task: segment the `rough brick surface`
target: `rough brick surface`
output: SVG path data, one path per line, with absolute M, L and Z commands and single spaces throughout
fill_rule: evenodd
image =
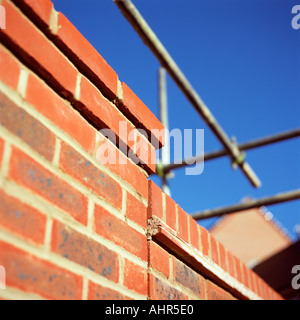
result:
M 168 278 L 170 275 L 170 262 L 169 253 L 163 249 L 157 244 L 151 241 L 149 244 L 149 263 L 150 267 L 159 272 L 160 272 Z
M 61 155 L 60 164 L 63 171 L 77 179 L 86 186 L 91 189 L 97 194 L 109 202 L 117 208 L 121 210 L 122 204 L 122 190 L 119 184 L 81 155 L 77 152 L 71 147 L 65 143 L 62 143 L 61 150 Z
M 20 67 L 18 63 L 16 61 L 8 52 L 4 51 L 3 47 L 1 45 L 0 47 L 0 64 L 1 68 L 0 79 L 2 81 L 7 85 L 11 87 L 16 90 L 17 89 L 18 81 L 20 73 Z
M 55 135 L 37 120 L 28 114 L 25 110 L 20 108 L 2 93 L 0 93 L 0 124 L 15 135 L 21 139 L 32 148 L 43 156 L 48 160 L 51 161 L 54 155 L 55 141 Z M 38 135 L 39 139 L 36 139 Z
M 4 147 L 5 143 L 3 139 L 1 137 L 0 140 L 0 171 L 1 169 L 3 159 Z
M 34 257 L 33 256 L 6 243 L 0 241 L 0 265 L 5 266 L 6 270 L 6 282 L 7 286 L 11 286 L 29 292 L 36 293 L 46 298 L 51 299 L 66 300 L 81 299 L 82 295 L 82 278 L 52 264 Z
M 52 241 L 51 247 L 53 252 L 57 253 L 65 258 L 85 267 L 94 272 L 115 282 L 118 282 L 119 272 L 119 264 L 117 254 L 91 239 L 54 220 L 53 226 Z
M 135 222 L 144 228 L 148 227 L 147 226 L 147 208 L 143 203 L 138 200 L 132 195 L 128 193 L 127 194 L 127 200 L 126 217 Z
M 101 141 L 99 142 L 98 147 L 96 153 L 96 159 L 99 163 L 104 165 L 110 170 L 128 183 L 142 196 L 146 199 L 148 198 L 148 182 L 147 177 L 145 173 L 140 171 L 140 169 L 132 162 L 118 149 L 111 142 L 107 141 L 102 141 L 102 136 L 99 134 L 96 136 L 100 137 Z M 114 158 L 118 160 L 114 163 L 107 161 L 100 161 L 104 151 L 107 154 L 112 154 L 117 156 Z
M 30 189 L 50 202 L 64 210 L 68 213 L 72 215 L 75 219 L 84 224 L 87 224 L 87 198 L 63 181 L 26 155 L 18 149 L 13 149 L 11 158 L 11 162 L 9 176 L 18 183 Z
M 179 235 L 184 241 L 189 242 L 188 222 L 188 216 L 184 210 L 178 205 L 177 204 L 178 222 L 178 233 Z
M 65 102 L 56 95 L 51 89 L 35 76 L 29 75 L 28 84 L 26 94 L 26 100 L 36 108 L 41 113 L 82 145 L 88 152 L 93 153 L 95 150 L 96 130 L 89 125 L 75 110 L 65 104 Z
M 176 211 L 176 204 L 174 200 L 166 194 L 165 196 L 166 214 L 166 224 L 175 231 L 176 231 L 177 220 Z
M 201 242 L 202 252 L 205 256 L 208 256 L 209 254 L 209 246 L 210 248 L 209 239 L 209 235 L 208 231 L 204 228 L 202 226 L 198 225 L 198 230 L 199 228 Z
M 148 135 L 151 137 L 150 133 L 152 129 L 162 130 L 163 133 L 164 128 L 160 121 L 156 118 L 148 108 L 133 92 L 125 83 L 122 83 L 123 93 L 123 101 L 125 114 L 127 114 L 129 118 L 134 118 L 138 123 L 142 124 L 142 129 L 147 130 Z M 164 146 L 164 136 L 158 136 L 152 131 L 155 141 L 151 141 L 157 150 L 159 144 Z M 152 139 L 148 137 L 148 140 Z
M 126 297 L 122 294 L 119 292 L 103 286 L 96 284 L 92 282 L 89 282 L 88 293 L 88 300 L 127 300 L 127 297 Z
M 153 300 L 186 300 L 188 299 L 186 295 L 174 288 L 169 285 L 156 277 L 150 274 L 150 299 Z
M 96 205 L 95 210 L 94 216 L 95 230 L 98 234 L 114 242 L 118 245 L 124 248 L 130 252 L 134 254 L 143 260 L 147 260 L 147 242 L 145 236 L 129 226 L 123 221 L 111 214 L 100 206 Z
M 148 213 L 148 218 L 152 217 L 154 215 L 161 219 L 163 218 L 162 201 L 162 192 L 160 188 L 152 181 L 150 179 L 149 184 L 149 194 Z
M 131 290 L 132 290 L 139 294 L 146 296 L 147 294 L 147 270 L 144 268 L 140 266 L 135 264 L 129 260 L 125 259 L 124 272 L 124 286 Z
M 3 33 L 13 44 L 18 46 L 23 51 L 22 55 L 28 63 L 30 59 L 34 59 L 36 63 L 35 68 L 48 77 L 49 81 L 54 79 L 56 85 L 58 85 L 64 93 L 69 92 L 74 95 L 75 91 L 77 75 L 77 71 L 63 55 L 28 21 L 25 17 L 21 15 L 13 5 L 4 0 L 2 4 L 6 10 L 6 16 L 7 26 L 5 30 L 2 30 Z
M 207 299 L 210 300 L 234 300 L 232 296 L 227 292 L 219 287 L 213 283 L 209 281 L 206 282 L 207 294 Z
M 211 257 L 212 261 L 213 261 L 217 264 L 219 264 L 218 246 L 216 239 L 212 236 L 210 236 L 210 245 Z
M 44 243 L 46 222 L 46 217 L 37 210 L 4 193 L 4 192 L 0 190 L 0 226 L 26 239 L 26 240 L 40 245 Z
M 205 299 L 204 286 L 204 280 L 200 275 L 180 261 L 178 259 L 174 258 L 173 262 L 174 266 L 174 279 L 179 283 L 190 290 L 201 299 Z

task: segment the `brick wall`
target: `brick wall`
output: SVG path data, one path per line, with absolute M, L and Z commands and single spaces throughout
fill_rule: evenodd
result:
M 149 160 L 164 143 L 163 126 L 125 83 L 120 82 L 116 73 L 67 19 L 62 13 L 56 13 L 50 0 L 0 0 L 6 12 L 6 29 L 0 31 L 0 237 L 0 264 L 6 268 L 6 290 L 0 290 L 0 298 L 9 299 L 282 299 L 279 295 L 268 287 L 263 281 L 231 254 L 147 177 L 155 171 L 155 162 Z M 117 163 L 105 163 L 103 151 L 116 155 Z M 117 137 L 101 135 L 99 129 L 110 129 Z M 156 129 L 151 140 L 149 134 Z

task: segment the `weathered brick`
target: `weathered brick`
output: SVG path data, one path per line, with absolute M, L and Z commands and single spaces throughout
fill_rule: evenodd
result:
M 151 274 L 149 275 L 150 287 L 150 299 L 153 300 L 188 300 L 188 297 L 165 282 L 164 282 Z
M 94 226 L 95 230 L 98 234 L 124 248 L 128 251 L 132 253 L 142 259 L 146 261 L 147 257 L 147 242 L 145 236 L 129 226 L 123 221 L 119 219 L 110 213 L 100 206 L 96 205 L 94 211 Z
M 148 213 L 148 218 L 150 218 L 154 215 L 161 219 L 163 218 L 162 199 L 162 190 L 151 180 L 149 180 L 149 188 Z
M 177 204 L 178 222 L 178 234 L 181 238 L 187 242 L 189 242 L 188 222 L 188 214 L 178 205 Z
M 129 299 L 121 293 L 119 292 L 106 287 L 104 287 L 98 284 L 92 283 L 94 282 L 89 281 L 88 294 L 88 300 L 125 300 Z
M 42 214 L 37 210 L 21 202 L 15 198 L 6 194 L 2 191 L 0 191 L 0 225 L 6 229 L 10 231 L 19 235 L 29 241 L 38 244 L 43 244 L 45 236 L 46 216 Z
M 51 250 L 67 259 L 83 266 L 98 274 L 115 282 L 118 282 L 119 274 L 119 266 L 118 257 L 116 253 L 110 250 L 101 244 L 93 240 L 82 234 L 81 234 L 57 221 L 53 222 Z
M 176 219 L 177 221 L 176 214 L 176 204 L 174 200 L 166 194 L 165 195 L 166 214 L 166 224 L 175 231 L 176 231 Z
M 28 79 L 28 84 L 26 94 L 26 100 L 36 108 L 41 113 L 83 146 L 89 153 L 93 154 L 95 150 L 96 136 L 96 130 L 91 126 L 87 122 L 80 114 L 71 107 L 66 105 L 66 103 L 38 78 L 31 74 Z
M 67 300 L 79 300 L 82 296 L 82 277 L 81 277 L 54 265 L 46 261 L 37 258 L 28 253 L 18 249 L 4 242 L 0 242 L 0 265 L 4 266 L 6 270 L 6 282 L 7 286 L 11 286 L 29 292 L 38 294 L 48 299 Z
M 69 92 L 74 96 L 77 77 L 77 71 L 71 64 L 51 43 L 47 38 L 36 29 L 34 25 L 30 22 L 11 4 L 6 0 L 1 3 L 6 8 L 6 19 L 7 23 L 6 28 L 2 32 L 10 41 L 23 50 L 22 57 L 29 61 L 32 67 L 33 67 L 50 81 L 52 81 L 55 85 L 60 87 L 61 92 L 65 94 Z M 33 58 L 37 64 L 32 63 Z
M 114 180 L 104 173 L 98 168 L 67 144 L 63 142 L 61 148 L 60 166 L 63 171 L 72 176 L 78 180 L 86 186 L 91 189 L 97 194 L 109 202 L 117 208 L 120 209 L 122 208 L 122 190 L 119 184 Z
M 177 259 L 173 257 L 174 273 L 174 279 L 179 283 L 186 288 L 190 289 L 191 291 L 201 299 L 205 299 L 204 279 L 197 273 L 193 270 Z
M 227 292 L 213 283 L 208 280 L 206 282 L 207 296 L 207 300 L 235 300 L 230 293 Z
M 17 89 L 20 72 L 20 67 L 16 60 L 13 58 L 11 54 L 5 51 L 4 50 L 2 46 L 0 46 L 0 64 L 1 68 L 0 79 L 2 81 L 7 85 L 16 90 Z
M 144 268 L 132 262 L 127 259 L 125 259 L 124 270 L 124 286 L 130 290 L 132 290 L 142 295 L 146 296 L 148 287 L 147 284 L 147 270 Z
M 107 95 L 114 99 L 117 94 L 117 86 L 118 78 L 115 72 L 107 63 L 103 58 L 73 25 L 62 13 L 59 13 L 58 20 L 58 31 L 56 35 L 60 42 L 60 46 L 65 53 L 74 61 L 74 63 L 83 69 L 93 80 Z
M 32 148 L 42 155 L 48 160 L 51 161 L 54 155 L 55 143 L 55 135 L 37 120 L 31 116 L 24 110 L 19 107 L 7 97 L 2 93 L 0 93 L 0 124 L 8 130 L 17 136 L 25 142 Z
M 135 94 L 125 83 L 122 83 L 123 93 L 123 110 L 124 114 L 128 116 L 129 119 L 133 118 L 135 120 L 134 123 L 139 123 L 142 125 L 142 129 L 146 129 L 148 136 L 152 129 L 162 130 L 160 131 L 164 133 L 164 129 L 162 124 L 148 108 Z M 153 130 L 153 139 L 149 138 L 153 146 L 157 149 L 160 145 L 164 145 L 165 141 L 164 140 L 164 134 L 161 136 L 156 134 Z M 135 126 L 139 127 L 138 125 Z
M 149 261 L 150 267 L 151 267 L 155 270 L 162 273 L 163 274 L 168 278 L 170 275 L 170 265 L 169 256 L 168 252 L 163 249 L 157 244 L 151 241 L 150 243 L 149 241 Z
M 127 204 L 126 213 L 126 217 L 135 222 L 144 228 L 148 227 L 147 226 L 147 207 L 133 196 L 131 194 L 127 193 L 127 201 L 126 206 Z
M 78 191 L 73 188 L 52 173 L 47 170 L 28 156 L 14 147 L 12 150 L 11 160 L 9 170 L 9 176 L 18 183 L 30 189 L 47 200 L 65 211 L 81 223 L 86 224 L 87 222 L 87 198 Z

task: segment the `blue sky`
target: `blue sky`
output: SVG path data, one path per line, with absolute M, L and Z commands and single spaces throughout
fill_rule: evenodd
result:
M 300 2 L 289 0 L 159 0 L 147 1 L 135 0 L 135 4 L 229 136 L 235 136 L 240 143 L 257 138 L 300 127 L 300 31 L 291 28 L 292 7 Z M 187 212 L 191 212 L 237 203 L 245 196 L 257 198 L 299 188 L 300 184 L 300 138 L 247 152 L 247 160 L 262 181 L 262 187 L 254 190 L 239 170 L 233 172 L 228 158 L 221 158 L 205 163 L 204 173 L 199 176 L 186 176 L 184 169 L 175 171 L 175 177 L 170 183 L 173 197 Z M 157 72 L 159 65 L 155 58 L 122 15 L 112 0 L 53 0 L 56 10 L 62 11 L 117 72 L 121 81 L 125 81 L 153 112 L 158 116 Z M 168 77 L 168 96 L 170 129 L 205 129 L 205 152 L 221 148 L 220 144 L 175 85 Z M 285 204 L 277 205 L 269 208 L 279 222 L 296 238 L 293 229 L 294 225 L 300 224 L 300 200 Z M 214 220 L 209 220 L 201 223 L 208 227 Z M 160 180 L 153 178 L 159 184 Z

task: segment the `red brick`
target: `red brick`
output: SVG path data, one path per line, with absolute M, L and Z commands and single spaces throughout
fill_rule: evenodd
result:
M 234 258 L 235 265 L 236 275 L 236 279 L 240 282 L 242 283 L 243 281 L 242 276 L 242 272 L 241 263 L 239 259 L 235 257 Z
M 11 54 L 5 51 L 4 50 L 2 46 L 0 46 L 0 64 L 1 68 L 0 79 L 7 85 L 16 90 L 17 89 L 20 72 L 20 66 L 12 56 Z
M 87 123 L 85 119 L 82 118 L 80 114 L 71 107 L 66 105 L 65 102 L 40 80 L 36 77 L 30 74 L 28 81 L 28 85 L 26 93 L 26 100 L 36 108 L 41 113 L 50 120 L 67 133 L 74 139 L 80 143 L 84 149 L 93 154 L 95 150 L 96 130 Z
M 86 224 L 87 222 L 87 199 L 86 197 L 40 165 L 31 158 L 19 150 L 14 148 L 13 148 L 10 162 L 9 175 L 14 181 L 30 189 L 65 211 L 81 223 Z
M 170 275 L 170 271 L 169 256 L 168 252 L 163 249 L 157 244 L 151 241 L 149 244 L 149 261 L 150 267 L 151 267 L 155 270 L 164 274 L 168 279 Z
M 27 13 L 28 13 L 30 18 L 32 17 L 32 12 L 37 16 L 47 25 L 49 24 L 51 12 L 53 7 L 52 1 L 50 0 L 44 0 L 40 1 L 32 0 L 14 0 L 15 3 L 23 10 Z
M 147 270 L 141 266 L 137 265 L 130 261 L 126 259 L 125 258 L 124 273 L 124 286 L 130 290 L 132 290 L 138 293 L 139 294 L 146 296 L 148 288 L 147 283 Z
M 203 255 L 208 256 L 209 254 L 210 247 L 209 238 L 210 236 L 207 230 L 201 226 L 199 224 L 198 227 L 200 234 L 201 243 L 202 251 Z
M 207 300 L 235 300 L 232 296 L 232 295 L 227 292 L 219 287 L 213 283 L 207 280 L 206 282 L 207 294 Z
M 150 299 L 153 300 L 188 300 L 188 297 L 181 292 L 172 287 L 168 284 L 157 278 L 151 274 L 149 275 L 150 287 Z
M 148 214 L 148 218 L 150 218 L 154 215 L 161 219 L 163 218 L 162 201 L 162 191 L 154 182 L 150 180 L 149 183 L 149 191 Z
M 223 269 L 223 270 L 227 271 L 228 269 L 226 254 L 226 250 L 223 245 L 219 242 L 218 243 L 219 250 L 219 254 L 220 262 L 219 260 L 220 265 Z
M 77 71 L 59 51 L 52 45 L 50 41 L 37 30 L 34 25 L 18 12 L 16 8 L 5 0 L 2 3 L 6 10 L 6 20 L 7 22 L 6 29 L 2 31 L 12 42 L 23 50 L 30 58 L 25 57 L 33 67 L 32 58 L 46 71 L 41 70 L 39 67 L 34 67 L 51 81 L 55 80 L 55 85 L 59 84 L 61 92 L 65 94 L 69 92 L 74 96 L 77 78 Z
M 1 137 L 0 140 L 0 171 L 1 169 L 3 159 L 4 147 L 4 141 Z
M 166 213 L 166 224 L 175 231 L 176 231 L 176 204 L 174 200 L 166 194 L 165 195 Z
M 82 77 L 81 81 L 80 102 L 85 106 L 84 110 L 88 110 L 87 113 L 89 117 L 98 127 L 103 128 L 107 128 L 112 130 L 114 134 L 113 139 L 124 145 L 129 147 L 129 148 L 133 146 L 134 141 L 130 141 L 128 136 L 130 132 L 133 128 L 128 121 L 119 111 L 116 107 L 115 107 L 106 99 L 100 94 L 99 90 L 84 77 Z M 120 124 L 122 122 L 125 124 L 126 132 L 123 133 Z M 124 149 L 127 150 L 127 147 Z
M 147 228 L 147 207 L 133 196 L 131 194 L 127 193 L 127 202 L 126 217 L 135 222 L 144 228 Z
M 17 136 L 25 142 L 33 149 L 50 161 L 53 159 L 55 147 L 56 142 L 55 135 L 37 120 L 31 116 L 23 109 L 19 108 L 16 104 L 9 99 L 2 93 L 0 93 L 0 125 L 4 127 L 11 132 Z
M 119 276 L 119 263 L 117 254 L 107 248 L 101 244 L 91 239 L 86 236 L 75 231 L 57 221 L 53 222 L 51 250 L 67 259 L 85 267 L 98 274 L 114 282 L 118 282 Z
M 38 244 L 43 244 L 45 236 L 46 217 L 37 210 L 4 193 L 3 191 L 0 191 L 0 225 L 6 229 L 10 231 L 19 235 L 29 241 Z
M 102 286 L 89 281 L 88 298 L 88 300 L 127 300 L 127 299 L 123 294 L 119 292 L 106 287 L 104 287 Z
M 229 274 L 233 277 L 235 277 L 235 273 L 234 258 L 231 252 L 227 251 L 228 268 L 228 270 Z
M 188 224 L 188 214 L 178 205 L 177 204 L 178 211 L 177 209 L 178 215 L 178 235 L 184 240 L 188 243 L 189 243 L 189 239 Z
M 200 241 L 198 229 L 198 224 L 196 220 L 191 216 L 189 214 L 190 232 L 190 242 L 192 246 L 198 250 L 200 250 Z
M 89 161 L 77 152 L 71 147 L 67 144 L 63 142 L 61 149 L 60 165 L 62 170 L 76 179 L 92 190 L 101 197 L 109 202 L 117 208 L 120 209 L 122 208 L 122 190 L 119 184 L 96 167 Z
M 15 287 L 24 291 L 38 294 L 47 299 L 68 300 L 79 300 L 82 296 L 82 278 L 52 264 L 48 262 L 39 259 L 26 252 L 20 250 L 12 246 L 2 242 L 0 242 L 0 265 L 4 266 L 6 270 L 6 282 L 7 286 Z
M 142 196 L 146 199 L 148 199 L 148 179 L 145 173 L 140 171 L 140 170 L 135 164 L 128 160 L 126 156 L 109 141 L 104 141 L 100 140 L 98 148 L 96 152 L 96 160 L 110 170 L 132 186 L 133 186 L 136 191 Z M 104 163 L 101 159 L 102 154 L 103 150 L 107 153 L 116 155 L 116 163 L 108 162 Z M 99 137 L 103 137 L 99 132 L 98 134 Z
M 134 123 L 140 123 L 143 127 L 140 129 L 145 129 L 149 135 L 152 129 L 165 130 L 162 124 L 148 108 L 135 94 L 125 83 L 122 83 L 123 93 L 123 102 L 124 106 L 123 110 L 124 114 L 128 116 L 129 119 L 133 118 L 135 120 Z M 153 137 L 157 141 L 151 141 L 152 145 L 157 149 L 159 145 L 164 145 L 165 141 L 164 140 L 164 135 L 160 136 L 153 132 Z
M 219 264 L 218 249 L 217 243 L 216 239 L 212 236 L 210 234 L 210 249 L 211 257 L 212 261 L 213 261 L 217 264 Z
M 179 283 L 184 287 L 190 290 L 201 299 L 205 299 L 204 279 L 197 273 L 182 262 L 175 258 L 173 258 L 173 262 L 174 270 L 173 272 L 174 276 L 174 280 Z
M 147 257 L 147 242 L 145 236 L 129 226 L 123 221 L 108 212 L 96 204 L 94 214 L 95 231 L 100 235 L 107 239 L 112 241 L 143 260 L 146 261 Z
M 248 269 L 249 278 L 249 282 L 250 288 L 253 292 L 256 292 L 256 288 L 255 281 L 256 274 L 250 269 Z
M 142 134 L 140 134 L 137 129 L 136 148 L 136 155 L 140 161 L 139 161 L 145 169 L 149 174 L 154 174 L 156 171 L 156 158 L 155 149 Z
M 73 61 L 76 60 L 76 64 L 80 63 L 84 69 L 90 74 L 93 79 L 101 88 L 107 94 L 113 99 L 117 94 L 117 86 L 118 78 L 115 72 L 107 63 L 103 58 L 73 25 L 62 13 L 59 13 L 58 20 L 58 31 L 57 36 L 60 41 L 64 51 L 71 57 Z
M 243 282 L 246 287 L 250 288 L 249 283 L 248 273 L 248 269 L 246 265 L 243 262 L 242 264 L 243 278 Z

